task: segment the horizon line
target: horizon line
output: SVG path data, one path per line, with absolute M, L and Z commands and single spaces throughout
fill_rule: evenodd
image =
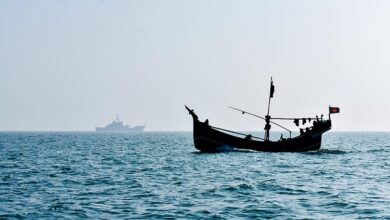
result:
M 0 132 L 79 132 L 108 133 L 137 133 L 156 132 L 192 132 L 192 130 L 148 130 L 140 132 L 112 131 L 114 132 L 99 132 L 92 130 L 0 130 Z M 390 130 L 332 130 L 327 132 L 376 132 L 390 132 Z M 236 130 L 239 132 L 262 132 L 264 131 L 244 130 Z M 271 132 L 286 133 L 288 132 L 280 130 L 271 131 Z M 300 132 L 298 131 L 293 131 L 293 133 L 296 132 Z

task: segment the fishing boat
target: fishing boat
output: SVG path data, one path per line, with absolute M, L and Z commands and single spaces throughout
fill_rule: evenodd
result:
M 329 116 L 327 120 L 322 117 L 293 118 L 271 117 L 270 114 L 270 108 L 271 98 L 273 98 L 275 87 L 271 77 L 270 93 L 268 103 L 268 109 L 267 114 L 263 117 L 237 108 L 229 107 L 233 109 L 245 114 L 259 118 L 265 121 L 264 134 L 264 138 L 254 136 L 250 134 L 246 134 L 217 127 L 210 125 L 208 119 L 203 122 L 199 120 L 193 109 L 185 106 L 193 120 L 193 136 L 195 148 L 202 152 L 218 152 L 237 149 L 242 150 L 250 150 L 268 152 L 301 152 L 318 150 L 321 146 L 322 134 L 331 129 L 332 125 L 331 118 L 331 114 L 340 112 L 340 108 L 329 106 Z M 298 127 L 300 122 L 303 126 L 307 123 L 311 125 L 301 129 L 299 135 L 292 137 L 292 131 L 279 123 L 273 122 L 276 120 L 292 120 Z M 289 132 L 289 137 L 285 138 L 281 135 L 280 140 L 270 140 L 270 136 L 271 124 L 275 125 Z

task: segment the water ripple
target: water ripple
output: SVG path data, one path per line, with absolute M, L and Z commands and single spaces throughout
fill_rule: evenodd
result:
M 194 149 L 191 133 L 169 133 L 116 134 L 78 133 L 0 133 L 0 219 L 17 219 L 21 218 L 36 219 L 86 219 L 121 219 L 125 218 L 148 219 L 180 218 L 185 219 L 210 218 L 219 219 L 254 218 L 307 219 L 357 219 L 383 219 L 390 218 L 390 173 L 389 169 L 390 141 L 390 133 L 331 133 L 324 136 L 323 148 L 317 152 L 299 153 L 262 153 L 250 151 L 234 151 L 217 154 L 208 154 L 200 153 Z

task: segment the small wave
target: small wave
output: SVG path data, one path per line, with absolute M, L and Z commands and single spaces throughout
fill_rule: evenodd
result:
M 62 210 L 66 208 L 66 203 L 60 202 L 56 202 L 58 203 L 55 203 L 49 206 L 49 210 L 54 211 L 58 211 Z
M 192 151 L 191 153 L 198 154 L 206 154 L 213 153 L 211 154 L 220 153 L 228 153 L 232 152 L 247 153 L 261 153 L 260 151 L 256 151 L 248 149 L 240 149 L 234 148 L 227 146 L 223 146 L 218 148 L 217 147 L 216 151 L 210 152 Z
M 243 183 L 244 184 L 240 184 L 236 187 L 238 187 L 238 189 L 245 190 L 249 189 L 247 190 L 253 190 L 254 188 L 251 184 L 247 184 Z
M 368 152 L 373 153 L 377 152 L 381 152 L 388 151 L 390 148 L 390 146 L 385 146 L 382 148 L 370 149 L 365 152 Z
M 59 168 L 61 169 L 60 170 L 66 173 L 67 172 L 71 171 L 73 169 L 71 167 L 67 166 L 63 166 Z
M 25 216 L 18 214 L 1 214 L 0 217 L 0 219 L 23 219 Z
M 322 190 L 316 192 L 317 195 L 326 196 L 332 195 L 332 193 L 328 191 Z
M 216 151 L 219 152 L 230 152 L 235 151 L 235 149 L 229 146 L 220 146 L 222 147 L 218 147 Z
M 255 188 L 252 185 L 244 183 L 241 183 L 243 184 L 239 184 L 234 186 L 228 186 L 225 188 L 223 188 L 223 190 L 228 191 L 245 190 L 252 190 Z
M 349 152 L 344 150 L 334 149 L 320 149 L 320 150 L 313 152 L 307 152 L 310 154 L 346 154 L 351 152 Z

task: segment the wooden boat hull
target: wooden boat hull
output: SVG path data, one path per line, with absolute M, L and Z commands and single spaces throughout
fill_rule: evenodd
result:
M 220 131 L 208 125 L 208 122 L 200 122 L 196 114 L 189 110 L 189 111 L 193 118 L 193 135 L 195 147 L 202 152 L 217 152 L 226 151 L 226 149 L 242 149 L 267 152 L 301 152 L 318 150 L 321 146 L 322 134 L 331 129 L 331 120 L 323 120 L 316 122 L 316 125 L 309 131 L 296 137 L 277 141 L 258 141 L 251 139 L 237 137 Z

